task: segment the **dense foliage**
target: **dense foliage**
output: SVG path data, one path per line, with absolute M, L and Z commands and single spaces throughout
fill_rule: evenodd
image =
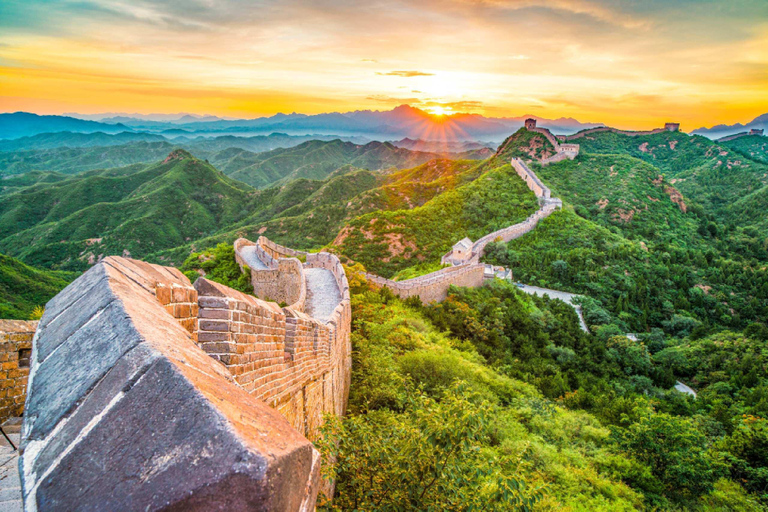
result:
M 246 265 L 242 271 L 235 259 L 234 245 L 221 243 L 214 248 L 197 253 L 190 254 L 180 269 L 193 283 L 199 276 L 222 284 L 245 293 L 253 293 L 250 271 Z
M 341 422 L 330 420 L 324 428 L 327 477 L 336 477 L 336 495 L 328 510 L 423 510 L 522 509 L 526 499 L 535 499 L 534 510 L 631 510 L 635 509 L 726 510 L 764 510 L 766 422 L 739 409 L 731 410 L 733 426 L 722 424 L 709 404 L 674 391 L 671 361 L 690 366 L 686 378 L 700 368 L 732 375 L 735 383 L 754 366 L 725 362 L 731 346 L 721 346 L 718 357 L 680 356 L 679 351 L 701 342 L 706 347 L 718 346 L 717 338 L 668 340 L 657 333 L 638 343 L 609 332 L 591 336 L 580 331 L 572 308 L 561 302 L 524 295 L 512 286 L 498 282 L 482 289 L 455 289 L 445 302 L 425 307 L 414 301 L 402 302 L 387 292 L 365 291 L 364 281 L 353 279 L 353 373 L 349 415 Z M 757 325 L 750 332 L 765 334 Z M 711 393 L 702 385 L 700 396 Z M 742 335 L 724 335 L 746 341 Z M 503 498 L 494 494 L 509 489 Z
M 6 255 L 0 254 L 0 319 L 37 319 L 40 309 L 75 277 L 73 273 L 34 268 Z

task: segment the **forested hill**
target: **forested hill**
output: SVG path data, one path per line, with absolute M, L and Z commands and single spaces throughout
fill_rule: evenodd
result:
M 94 171 L 51 182 L 41 182 L 4 195 L 0 205 L 0 250 L 32 264 L 56 268 L 83 270 L 103 256 L 113 254 L 142 256 L 154 251 L 183 244 L 233 224 L 247 215 L 250 203 L 255 200 L 255 189 L 229 178 L 208 164 L 193 157 L 183 150 L 176 150 L 160 163 L 147 166 L 140 165 L 101 171 Z

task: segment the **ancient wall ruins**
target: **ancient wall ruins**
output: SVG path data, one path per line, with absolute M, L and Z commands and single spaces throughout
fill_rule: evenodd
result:
M 12 417 L 18 417 L 23 413 L 28 378 L 33 337 L 38 324 L 38 321 L 6 320 L 0 320 L 0 424 Z
M 487 244 L 494 241 L 508 242 L 533 230 L 541 219 L 545 218 L 557 209 L 562 208 L 562 201 L 558 198 L 552 198 L 550 189 L 544 185 L 538 177 L 521 159 L 513 158 L 511 164 L 521 178 L 540 201 L 540 208 L 525 220 L 486 235 L 472 244 L 471 254 L 468 258 L 456 261 L 452 250 L 441 257 L 441 263 L 453 266 L 416 278 L 402 281 L 394 281 L 372 274 L 366 274 L 367 279 L 377 286 L 384 286 L 390 289 L 397 295 L 403 298 L 419 296 L 424 303 L 444 300 L 451 285 L 466 287 L 477 287 L 483 284 L 486 266 L 480 263 Z M 494 276 L 496 272 L 491 272 L 490 277 Z
M 543 165 L 568 159 L 572 160 L 579 154 L 580 148 L 578 144 L 563 144 L 559 140 L 567 140 L 561 136 L 554 136 L 547 128 L 537 127 L 535 119 L 525 119 L 525 126 L 528 131 L 539 133 L 545 136 L 555 149 L 555 154 L 540 161 Z
M 716 140 L 716 142 L 725 142 L 729 141 L 748 136 L 761 136 L 765 133 L 763 129 L 751 129 L 748 131 L 742 132 L 722 137 Z
M 307 268 L 321 268 L 330 272 L 339 291 L 338 305 L 321 321 L 289 306 L 284 308 L 200 277 L 193 286 L 178 270 L 119 257 L 105 258 L 49 302 L 37 333 L 24 420 L 21 464 L 25 503 L 29 509 L 246 510 L 312 510 L 319 487 L 319 454 L 312 446 L 325 413 L 341 415 L 346 410 L 351 366 L 349 289 L 342 265 L 334 255 L 323 253 L 305 255 Z

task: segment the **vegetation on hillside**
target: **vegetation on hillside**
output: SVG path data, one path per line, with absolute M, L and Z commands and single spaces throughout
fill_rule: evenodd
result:
M 523 220 L 537 209 L 535 197 L 525 186 L 511 166 L 502 159 L 495 157 L 467 171 L 474 178 L 471 182 L 447 190 L 418 207 L 407 210 L 379 211 L 360 216 L 349 222 L 334 241 L 335 250 L 344 256 L 361 263 L 372 272 L 389 278 L 398 271 L 423 262 L 436 262 L 457 241 L 467 236 L 475 240 L 490 232 Z
M 255 191 L 246 185 L 228 178 L 213 167 L 178 149 L 161 163 L 148 166 L 86 173 L 53 183 L 42 183 L 5 195 L 0 203 L 0 249 L 31 264 L 53 268 L 83 270 L 102 256 L 115 254 L 142 257 L 165 248 L 174 247 L 215 232 L 225 226 L 229 226 L 246 216 Z
M 711 412 L 709 403 L 697 402 L 672 389 L 671 362 L 688 367 L 686 375 L 693 375 L 698 366 L 721 381 L 730 372 L 732 387 L 746 390 L 743 379 L 759 362 L 724 363 L 722 356 L 732 349 L 713 339 L 700 340 L 713 354 L 703 362 L 695 353 L 680 355 L 680 348 L 698 343 L 690 338 L 665 342 L 663 336 L 650 336 L 638 343 L 616 335 L 593 336 L 582 333 L 572 309 L 561 302 L 528 296 L 501 282 L 481 289 L 455 289 L 444 303 L 425 307 L 414 301 L 400 301 L 386 291 L 367 292 L 364 283 L 353 289 L 353 374 L 348 416 L 339 422 L 330 418 L 325 427 L 326 477 L 336 477 L 336 494 L 325 510 L 631 510 L 642 509 L 711 510 L 764 510 L 764 476 L 759 466 L 765 459 L 765 424 L 746 403 L 720 414 Z M 755 347 L 756 339 L 730 333 L 726 335 Z M 720 422 L 717 415 L 728 419 L 729 427 Z
M 34 268 L 6 255 L 0 254 L 0 319 L 20 319 L 24 320 L 33 319 L 44 305 L 73 279 L 77 274 L 66 272 L 59 272 L 42 269 Z

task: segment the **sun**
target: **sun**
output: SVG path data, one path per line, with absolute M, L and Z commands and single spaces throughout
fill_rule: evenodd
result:
M 436 106 L 431 106 L 427 108 L 428 111 L 431 115 L 441 117 L 441 116 L 450 115 L 452 112 L 450 107 L 445 107 L 438 105 L 434 105 Z

